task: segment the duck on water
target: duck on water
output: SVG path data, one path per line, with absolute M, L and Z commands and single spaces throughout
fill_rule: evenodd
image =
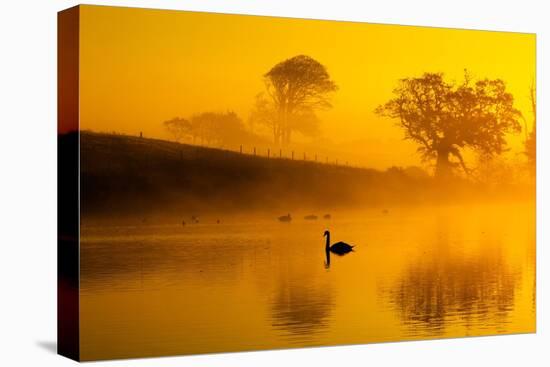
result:
M 290 214 L 285 215 L 287 216 L 282 216 L 278 217 L 278 220 L 282 222 L 291 222 L 292 219 Z

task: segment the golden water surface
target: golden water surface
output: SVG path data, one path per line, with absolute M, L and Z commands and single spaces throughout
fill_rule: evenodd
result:
M 361 343 L 530 332 L 535 332 L 535 206 L 522 203 L 490 206 L 411 208 L 390 208 L 387 213 L 379 209 L 351 212 L 333 212 L 330 220 L 307 221 L 301 218 L 307 213 L 295 213 L 292 223 L 280 223 L 272 215 L 240 216 L 222 216 L 220 225 L 216 223 L 217 217 L 201 217 L 200 223 L 183 225 L 176 223 L 82 228 L 81 261 L 81 352 L 83 360 Z M 323 234 L 325 229 L 330 229 L 333 242 L 343 241 L 356 245 L 355 251 L 342 257 L 332 255 L 329 267 L 326 263 Z

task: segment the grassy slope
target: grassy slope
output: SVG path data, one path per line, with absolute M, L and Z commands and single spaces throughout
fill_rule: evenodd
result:
M 165 210 L 169 211 L 192 210 L 206 211 L 224 209 L 247 210 L 256 209 L 291 210 L 298 207 L 326 209 L 362 204 L 371 206 L 413 203 L 425 200 L 428 189 L 434 183 L 429 179 L 414 179 L 398 172 L 386 172 L 286 159 L 277 159 L 244 155 L 234 152 L 129 136 L 81 132 L 81 197 L 83 211 L 87 213 L 102 213 L 121 214 L 145 210 Z M 62 139 L 76 139 L 75 135 L 62 137 Z

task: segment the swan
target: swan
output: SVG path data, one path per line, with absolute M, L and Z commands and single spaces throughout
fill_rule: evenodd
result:
M 326 238 L 326 245 L 325 249 L 327 253 L 330 252 L 334 253 L 338 255 L 343 255 L 353 251 L 353 245 L 350 245 L 344 242 L 338 242 L 331 245 L 330 244 L 330 233 L 327 229 L 324 233 L 324 235 Z
M 318 216 L 313 214 L 309 215 L 308 215 L 303 218 L 306 220 L 317 220 L 318 218 Z
M 290 214 L 285 215 L 287 216 L 282 216 L 278 217 L 278 220 L 282 222 L 290 222 L 292 219 Z

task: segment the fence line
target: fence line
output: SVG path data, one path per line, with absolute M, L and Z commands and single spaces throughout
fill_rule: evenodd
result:
M 248 149 L 242 144 L 239 145 L 238 149 L 233 149 L 226 147 L 203 145 L 199 145 L 187 143 L 183 143 L 153 139 L 144 139 L 143 135 L 140 131 L 139 138 L 133 143 L 145 144 L 149 141 L 150 144 L 155 144 L 157 148 L 163 151 L 168 155 L 172 155 L 180 159 L 183 159 L 183 151 L 171 144 L 181 144 L 189 146 L 214 149 L 222 150 L 232 152 L 238 152 L 239 154 L 270 159 L 285 159 L 322 164 L 324 162 L 318 159 L 324 155 L 321 155 L 305 151 L 300 151 L 304 154 L 301 160 L 296 160 L 296 151 L 289 149 L 290 154 L 287 158 L 284 154 L 283 148 L 279 148 L 279 152 L 278 157 L 271 148 L 264 148 L 265 155 L 262 154 L 262 150 L 253 145 L 248 147 Z M 359 165 L 350 165 L 348 160 L 342 161 L 337 158 L 331 160 L 330 157 L 325 155 L 324 164 L 344 167 L 365 168 Z M 132 137 L 132 135 L 120 134 L 113 133 L 112 136 L 125 136 Z M 308 159 L 308 157 L 313 157 L 313 159 Z M 338 162 L 346 162 L 342 164 Z
M 283 159 L 296 160 L 296 150 L 289 150 L 290 153 L 288 157 L 283 155 L 283 149 L 279 147 L 279 155 L 273 154 L 272 148 L 264 148 L 265 155 L 262 154 L 262 150 L 253 145 L 247 149 L 241 144 L 238 149 L 239 154 L 265 158 L 270 159 Z M 325 164 L 344 167 L 365 168 L 359 165 L 354 165 L 349 163 L 349 160 L 342 161 L 337 158 L 331 161 L 328 156 L 325 156 Z M 319 160 L 319 153 L 309 153 L 306 151 L 302 151 L 303 155 L 301 161 L 323 164 L 323 161 Z M 237 150 L 233 150 L 227 147 L 205 146 L 200 147 L 204 147 L 224 150 L 233 152 Z

